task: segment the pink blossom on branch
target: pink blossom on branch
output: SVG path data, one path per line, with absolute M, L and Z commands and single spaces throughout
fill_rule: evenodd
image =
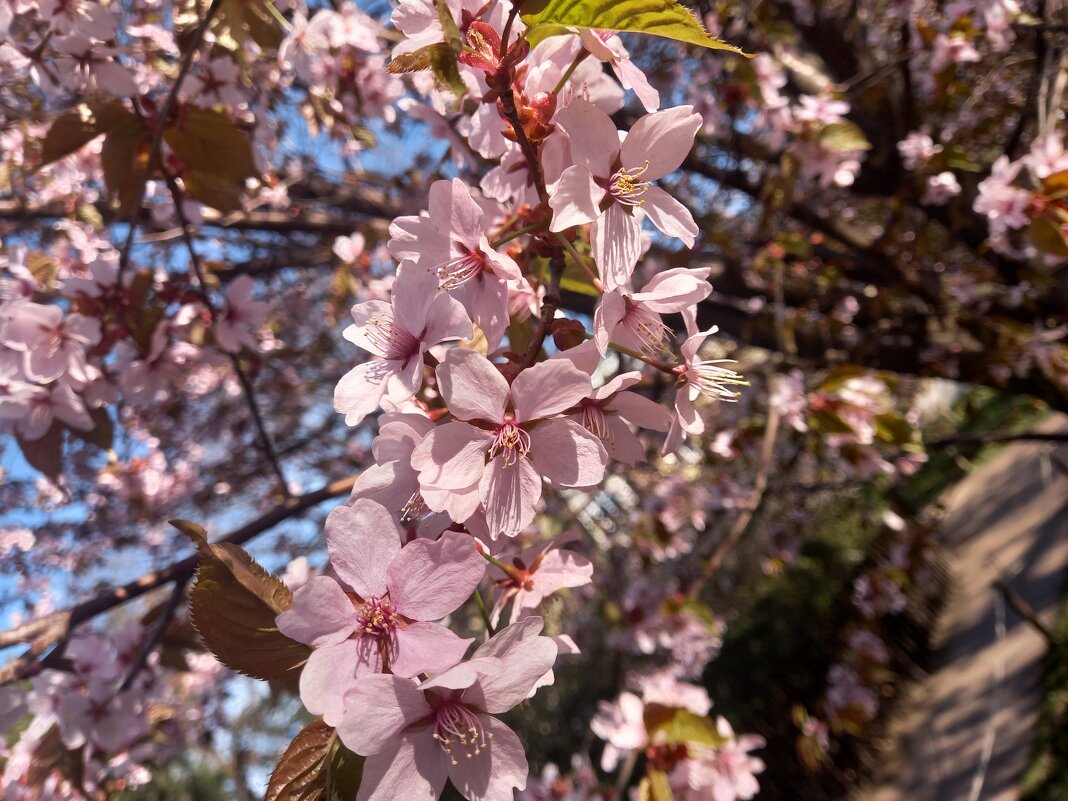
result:
M 471 596 L 485 572 L 485 563 L 467 534 L 447 531 L 440 541 L 416 540 L 402 547 L 402 531 L 386 509 L 372 500 L 358 499 L 353 505 L 334 508 L 326 522 L 327 546 L 335 579 L 329 576 L 314 577 L 294 593 L 292 607 L 278 617 L 278 629 L 288 637 L 315 647 L 300 676 L 300 696 L 308 710 L 323 717 L 329 725 L 337 725 L 342 697 L 364 676 L 386 670 L 403 677 L 444 670 L 459 662 L 471 642 L 432 622 L 452 613 Z
M 436 801 L 448 779 L 468 801 L 512 801 L 515 790 L 526 786 L 528 767 L 523 747 L 515 733 L 493 715 L 504 713 L 529 697 L 556 661 L 557 645 L 550 637 L 540 636 L 543 619 L 531 616 L 502 630 L 475 651 L 471 659 L 420 683 L 399 676 L 381 675 L 366 677 L 344 696 L 344 710 L 337 731 L 345 746 L 366 757 L 357 801 Z
M 491 362 L 470 350 L 454 349 L 437 370 L 439 388 L 455 421 L 436 428 L 417 446 L 411 458 L 423 490 L 476 491 L 485 510 L 490 537 L 515 536 L 532 521 L 542 490 L 542 477 L 561 487 L 593 487 L 603 479 L 608 457 L 599 440 L 575 420 L 557 416 L 593 392 L 589 376 L 566 361 L 549 360 L 522 371 L 511 386 Z

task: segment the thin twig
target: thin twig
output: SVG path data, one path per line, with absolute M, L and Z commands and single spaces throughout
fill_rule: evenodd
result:
M 1038 432 L 1024 432 L 1015 434 L 996 434 L 980 433 L 972 434 L 964 433 L 929 441 L 926 444 L 928 448 L 941 448 L 950 446 L 968 444 L 983 445 L 1023 441 L 1058 442 L 1068 442 L 1068 432 L 1054 432 L 1050 433 Z
M 523 367 L 530 367 L 536 362 L 544 344 L 561 302 L 560 291 L 560 283 L 565 267 L 565 262 L 562 248 L 556 248 L 550 258 L 549 266 L 550 278 L 542 304 L 540 322 L 536 335 L 528 348 L 523 360 Z
M 224 0 L 212 0 L 204 18 L 194 33 L 174 83 L 157 118 L 157 126 L 151 142 L 146 163 L 144 179 L 141 181 L 138 199 L 133 208 L 126 237 L 121 250 L 119 263 L 113 291 L 118 292 L 122 284 L 122 278 L 128 266 L 134 238 L 136 233 L 139 214 L 147 193 L 147 186 L 153 165 L 158 158 L 168 120 L 172 112 L 182 85 L 191 68 L 204 36 L 211 21 Z
M 761 448 L 761 463 L 753 488 L 753 498 L 735 521 L 731 528 L 706 561 L 700 577 L 689 588 L 688 594 L 689 598 L 697 598 L 705 585 L 720 568 L 725 558 L 747 531 L 757 511 L 763 502 L 767 486 L 780 419 L 779 408 L 774 404 L 768 404 L 768 415 Z
M 255 426 L 260 443 L 278 480 L 284 497 L 289 498 L 291 494 L 283 470 L 272 441 L 267 431 L 254 391 L 251 381 L 240 363 L 236 353 L 227 353 L 240 383 Z M 182 193 L 173 175 L 164 169 L 164 174 L 182 231 L 182 237 L 185 245 L 205 303 L 213 324 L 217 321 L 217 313 L 211 301 L 205 280 L 201 261 L 192 238 L 191 225 L 184 211 Z
M 146 664 L 151 653 L 162 640 L 171 621 L 184 598 L 187 579 L 183 578 L 176 581 L 166 604 L 160 612 L 158 621 L 149 638 L 144 641 L 136 659 L 123 681 L 119 691 L 123 692 L 130 689 L 139 674 Z

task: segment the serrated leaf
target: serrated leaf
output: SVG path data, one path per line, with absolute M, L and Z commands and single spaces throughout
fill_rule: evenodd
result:
M 62 463 L 63 425 L 57 421 L 54 421 L 45 435 L 35 440 L 28 441 L 18 436 L 17 441 L 24 457 L 29 464 L 51 480 L 56 481 L 62 472 Z
M 264 801 L 350 801 L 355 798 L 360 784 L 364 759 L 348 750 L 337 737 L 334 729 L 320 720 L 304 727 L 289 744 L 271 774 Z
M 872 146 L 861 129 L 854 122 L 843 120 L 825 126 L 819 136 L 820 145 L 827 150 L 838 153 L 871 150 Z
M 283 635 L 277 628 L 276 617 L 291 606 L 292 594 L 282 581 L 265 570 L 242 548 L 232 543 L 209 543 L 204 528 L 188 521 L 174 520 L 170 523 L 188 536 L 197 547 L 201 560 L 189 598 L 192 622 L 209 650 L 227 667 L 252 677 L 267 680 L 295 680 L 311 652 L 310 648 Z
M 190 196 L 220 211 L 232 211 L 240 207 L 240 197 L 246 179 L 258 176 L 251 141 L 247 133 L 236 125 L 226 113 L 209 109 L 190 108 L 183 110 L 177 121 L 164 130 L 164 140 L 184 166 L 183 181 Z
M 522 19 L 528 28 L 526 36 L 532 47 L 546 37 L 564 32 L 569 27 L 649 34 L 707 48 L 728 51 L 745 55 L 741 49 L 712 36 L 693 12 L 674 0 L 527 0 L 523 5 Z
M 58 274 L 58 265 L 54 259 L 45 253 L 37 251 L 29 251 L 25 257 L 26 266 L 36 280 L 46 288 L 51 288 Z

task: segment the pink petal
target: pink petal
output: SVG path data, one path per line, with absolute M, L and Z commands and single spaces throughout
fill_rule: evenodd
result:
M 561 360 L 546 360 L 522 371 L 514 380 L 511 393 L 517 422 L 523 423 L 551 416 L 573 406 L 592 393 L 590 376 L 567 361 Z
M 377 648 L 370 648 L 359 640 L 347 640 L 342 643 L 314 650 L 303 668 L 299 682 L 300 697 L 305 707 L 313 714 L 323 716 L 328 725 L 337 725 L 341 717 L 344 694 L 357 685 L 357 673 L 373 675 L 380 667 Z
M 352 634 L 357 622 L 356 611 L 351 601 L 339 584 L 329 576 L 315 576 L 294 592 L 290 608 L 277 616 L 277 627 L 282 634 L 296 641 L 317 647 L 335 645 L 344 641 Z
M 665 235 L 678 238 L 690 249 L 694 246 L 699 229 L 688 209 L 682 204 L 658 186 L 650 186 L 643 196 L 644 203 L 642 208 L 654 225 Z
M 607 190 L 598 186 L 589 170 L 582 166 L 574 165 L 563 171 L 550 197 L 550 204 L 554 212 L 549 231 L 563 231 L 570 227 L 590 223 L 601 215 L 599 205 Z
M 394 363 L 376 360 L 371 360 L 358 365 L 343 376 L 335 388 L 334 395 L 334 407 L 337 412 L 345 414 L 345 423 L 350 426 L 357 425 L 363 418 L 377 410 L 384 391 L 386 379 L 393 373 Z
M 625 88 L 633 90 L 648 113 L 656 112 L 660 106 L 660 98 L 659 93 L 649 82 L 646 74 L 628 58 L 612 64 L 613 69 L 620 81 L 621 85 Z
M 358 754 L 368 755 L 377 753 L 390 744 L 404 728 L 432 715 L 424 694 L 413 680 L 392 675 L 376 674 L 363 677 L 356 686 L 345 694 L 342 721 L 338 728 L 338 734 L 348 748 Z
M 620 392 L 603 406 L 606 411 L 614 412 L 629 421 L 643 428 L 659 431 L 667 431 L 671 423 L 671 415 L 666 408 L 646 397 L 634 392 Z
M 433 726 L 429 724 L 422 727 L 414 728 L 392 743 L 390 749 L 370 756 L 364 763 L 360 785 L 355 801 L 437 801 L 446 783 L 448 772 L 448 761 L 446 755 L 433 737 Z M 345 735 L 339 729 L 339 735 L 344 743 Z
M 542 483 L 537 471 L 528 459 L 519 459 L 510 466 L 504 466 L 503 457 L 498 456 L 491 463 L 483 475 L 479 488 L 480 495 L 486 514 L 486 521 L 491 539 L 495 540 L 502 534 L 510 537 L 515 536 L 533 520 L 537 503 L 541 497 Z
M 442 673 L 424 681 L 419 685 L 422 690 L 440 689 L 453 690 L 459 690 L 469 688 L 482 677 L 497 674 L 504 668 L 501 660 L 495 657 L 486 656 L 471 659 L 460 663 Z
M 650 166 L 641 178 L 648 181 L 656 180 L 676 170 L 683 162 L 693 146 L 694 138 L 702 123 L 701 116 L 693 112 L 693 106 L 685 105 L 643 116 L 633 126 L 622 144 L 620 155 L 623 166 L 627 168 L 643 167 L 648 160 Z
M 426 487 L 421 488 L 421 494 L 428 508 L 434 511 L 444 513 L 456 523 L 469 523 L 470 518 L 475 514 L 481 503 L 478 490 L 477 483 L 461 490 L 442 490 Z
M 645 450 L 641 442 L 622 419 L 617 417 L 609 417 L 604 421 L 609 434 L 601 442 L 611 460 L 633 466 L 645 460 Z
M 712 287 L 707 279 L 711 272 L 710 268 L 675 268 L 657 274 L 637 292 L 631 295 L 632 300 L 643 303 L 650 310 L 659 313 L 674 313 L 703 300 L 711 293 Z
M 619 151 L 619 134 L 610 117 L 594 105 L 584 100 L 575 99 L 565 108 L 557 112 L 555 121 L 569 135 L 573 164 L 586 168 L 594 177 L 607 178 L 611 175 L 613 163 Z
M 500 631 L 475 651 L 473 658 L 496 657 L 502 661 L 503 667 L 498 673 L 481 677 L 463 696 L 492 715 L 506 712 L 527 698 L 540 678 L 553 667 L 557 654 L 557 645 L 551 638 L 539 636 L 543 626 L 543 618 L 532 616 L 511 625 Z
M 577 368 L 591 375 L 595 372 L 600 362 L 600 355 L 596 343 L 592 340 L 587 340 L 579 345 L 553 355 L 550 359 L 559 360 L 566 360 L 572 363 Z
M 421 268 L 431 270 L 450 258 L 450 249 L 448 235 L 434 226 L 429 218 L 420 216 L 406 216 L 397 218 L 389 228 L 391 238 L 387 246 L 390 253 L 400 261 L 412 260 Z
M 458 241 L 472 248 L 477 245 L 484 231 L 484 216 L 482 211 L 474 201 L 466 184 L 457 177 L 449 181 L 442 180 L 432 183 L 429 195 L 429 211 L 431 220 L 439 229 L 449 231 L 452 241 Z
M 412 262 L 405 262 L 398 267 L 396 280 L 393 285 L 391 294 L 392 308 L 390 314 L 402 328 L 416 337 L 426 326 L 429 309 L 439 295 L 438 280 L 435 275 Z
M 462 304 L 447 294 L 443 293 L 436 296 L 427 313 L 425 321 L 425 330 L 422 336 L 422 341 L 427 345 L 432 346 L 445 340 L 456 339 L 470 339 L 473 334 L 471 321 Z
M 626 303 L 622 293 L 618 290 L 604 294 L 601 302 L 595 310 L 594 319 L 594 342 L 601 355 L 606 353 L 616 328 L 626 315 Z
M 599 439 L 574 420 L 563 418 L 550 420 L 540 424 L 531 431 L 531 445 L 530 458 L 540 474 L 556 485 L 571 487 L 594 487 L 603 480 L 607 461 L 607 455 Z
M 404 677 L 412 677 L 422 673 L 438 673 L 444 671 L 460 662 L 474 638 L 463 639 L 446 627 L 431 622 L 416 622 L 396 630 L 394 646 L 390 668 L 394 674 Z
M 428 434 L 413 451 L 411 465 L 419 471 L 420 484 L 429 489 L 464 489 L 478 482 L 485 469 L 485 458 L 493 439 L 490 434 L 467 423 L 453 422 L 441 426 Z
M 390 566 L 387 579 L 391 601 L 400 613 L 415 620 L 437 620 L 453 612 L 470 597 L 485 573 L 486 562 L 478 552 L 471 537 L 462 532 L 446 531 L 442 538 L 436 542 L 416 540 L 405 546 Z
M 480 723 L 486 733 L 486 746 L 470 759 L 460 758 L 448 766 L 449 778 L 460 794 L 471 801 L 513 801 L 516 789 L 523 790 L 526 785 L 529 768 L 522 743 L 516 735 L 506 724 L 488 715 L 478 715 Z
M 506 283 L 483 270 L 479 275 L 465 282 L 450 293 L 461 302 L 473 321 L 480 327 L 487 341 L 487 353 L 495 352 L 500 344 L 509 323 L 508 288 Z
M 380 358 L 388 358 L 389 354 L 381 345 L 382 331 L 390 329 L 394 324 L 394 314 L 391 305 L 383 301 L 373 300 L 352 306 L 351 313 L 354 324 L 345 328 L 342 335 L 347 340 Z
M 361 498 L 351 506 L 338 506 L 329 513 L 325 526 L 327 546 L 331 564 L 338 577 L 364 599 L 383 596 L 387 590 L 387 571 L 401 550 L 401 530 L 387 509 L 375 501 Z
M 450 351 L 445 360 L 437 369 L 440 390 L 452 415 L 461 421 L 479 419 L 497 423 L 502 420 L 509 397 L 509 389 L 507 381 L 497 368 L 484 357 L 473 351 L 457 348 Z
M 600 270 L 606 292 L 627 286 L 641 252 L 641 243 L 640 239 L 641 223 L 636 217 L 626 211 L 621 204 L 612 203 L 604 215 L 594 222 L 591 228 L 591 245 L 594 258 Z

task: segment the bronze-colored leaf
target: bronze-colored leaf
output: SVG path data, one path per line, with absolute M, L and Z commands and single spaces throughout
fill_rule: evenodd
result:
M 295 681 L 311 652 L 310 648 L 283 635 L 276 626 L 276 616 L 290 607 L 292 594 L 283 582 L 263 569 L 244 549 L 232 543 L 209 543 L 203 528 L 189 521 L 173 520 L 172 524 L 193 540 L 201 559 L 189 600 L 192 622 L 208 649 L 227 667 L 252 677 L 267 680 Z

